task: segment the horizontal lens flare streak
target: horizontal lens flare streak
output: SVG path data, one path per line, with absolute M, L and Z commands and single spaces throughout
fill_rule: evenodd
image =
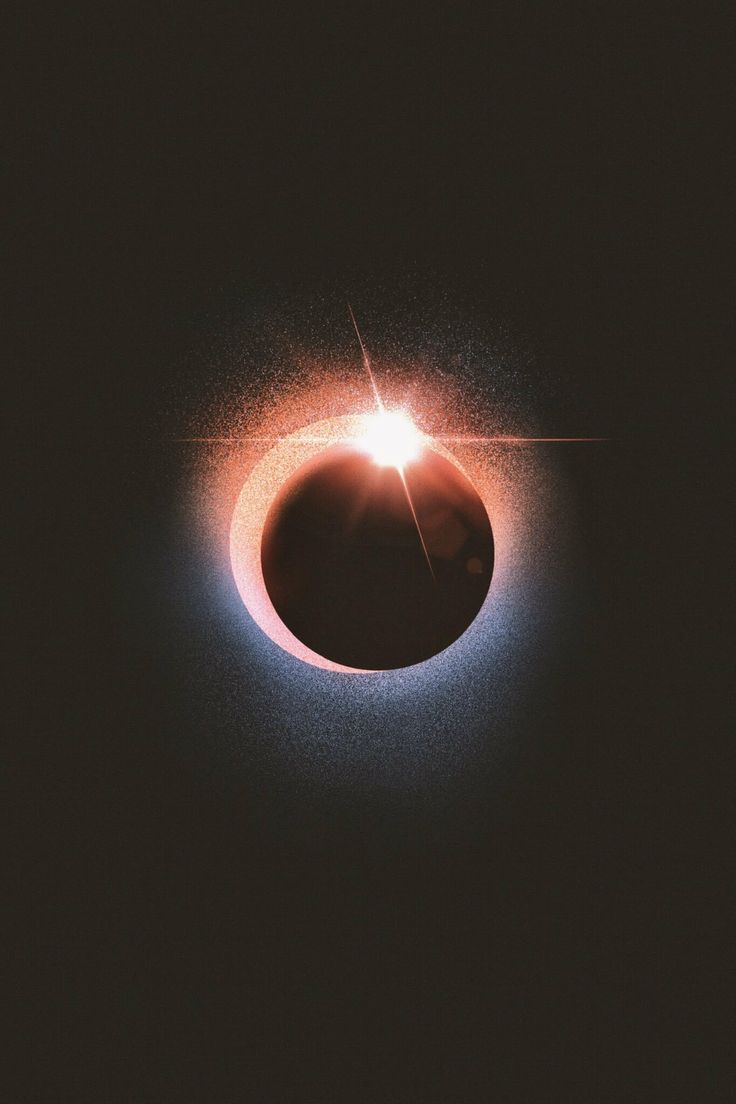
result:
M 494 444 L 498 443 L 513 444 L 546 443 L 604 442 L 609 441 L 608 437 L 533 437 L 504 435 L 496 436 L 457 436 L 437 435 L 435 439 L 448 443 L 465 444 Z
M 433 435 L 433 440 L 454 444 L 514 444 L 555 443 L 606 442 L 611 439 L 607 437 L 550 437 L 500 436 L 450 436 L 449 435 Z M 273 436 L 251 436 L 209 437 L 179 437 L 172 439 L 178 443 L 220 443 L 224 444 L 235 443 L 276 443 L 287 439 L 291 435 Z M 298 440 L 306 443 L 325 444 L 334 444 L 334 438 L 298 435 Z M 361 437 L 345 438 L 346 443 L 360 443 Z

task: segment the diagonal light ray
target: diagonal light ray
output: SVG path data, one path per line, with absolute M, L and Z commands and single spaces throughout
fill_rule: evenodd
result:
M 363 341 L 350 303 L 347 303 L 348 308 L 360 347 L 364 366 L 369 377 L 376 402 L 380 412 L 384 413 L 384 405 L 377 387 L 369 356 Z
M 397 470 L 399 474 L 420 540 L 423 552 L 433 580 L 436 584 L 437 580 L 432 565 L 431 560 L 424 538 L 408 485 L 403 467 L 397 465 Z
M 361 350 L 364 366 L 368 374 L 380 414 L 385 414 L 385 408 L 371 367 L 369 355 L 362 339 L 352 307 L 348 301 L 348 308 Z M 410 492 L 402 465 L 397 464 L 396 467 L 399 474 L 419 538 L 421 545 L 432 579 L 436 584 L 436 579 L 429 554 Z

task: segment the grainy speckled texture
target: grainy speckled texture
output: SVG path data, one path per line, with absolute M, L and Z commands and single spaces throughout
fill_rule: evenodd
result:
M 516 705 L 554 641 L 554 619 L 569 586 L 566 492 L 555 466 L 555 445 L 449 443 L 445 446 L 477 486 L 491 518 L 496 546 L 496 563 L 489 595 L 476 621 L 454 645 L 423 664 L 402 670 L 358 676 L 311 666 L 280 648 L 251 618 L 239 595 L 229 558 L 232 517 L 241 489 L 280 437 L 297 436 L 313 423 L 370 412 L 373 400 L 359 357 L 304 354 L 294 347 L 283 362 L 247 372 L 248 378 L 186 430 L 194 437 L 214 439 L 187 445 L 199 455 L 192 477 L 189 513 L 193 554 L 185 571 L 182 618 L 202 681 L 197 690 L 207 701 L 208 716 L 223 720 L 197 754 L 215 757 L 232 771 L 251 764 L 250 732 L 257 732 L 273 768 L 308 783 L 394 790 L 437 785 L 467 768 L 477 754 L 503 757 L 514 737 Z M 410 346 L 373 360 L 381 392 L 387 405 L 409 410 L 418 427 L 429 436 L 539 434 L 519 395 L 524 389 L 523 374 L 488 347 L 485 355 L 477 339 L 461 353 L 451 351 L 461 344 L 451 333 L 443 361 L 441 339 L 431 358 Z M 278 449 L 281 464 L 266 465 L 275 495 L 281 467 L 285 478 L 303 456 L 304 444 Z M 331 421 L 335 433 L 349 422 Z

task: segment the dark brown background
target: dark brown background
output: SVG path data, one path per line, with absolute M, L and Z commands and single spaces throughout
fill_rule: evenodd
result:
M 610 17 L 600 4 L 569 14 L 532 11 L 523 26 L 501 15 L 418 6 L 386 17 L 359 3 L 313 13 L 221 4 L 151 13 L 149 4 L 102 12 L 69 5 L 49 19 L 31 11 L 19 19 L 9 167 L 21 203 L 9 230 L 19 255 L 8 282 L 24 353 L 6 406 L 14 433 L 10 528 L 20 550 L 9 665 L 19 704 L 7 728 L 7 830 L 13 868 L 2 895 L 18 906 L 19 932 L 4 946 L 14 967 L 2 1097 L 10 1101 L 537 1101 L 705 1101 L 718 1084 L 709 1046 L 720 971 L 706 965 L 717 914 L 705 843 L 714 795 L 703 769 L 710 756 L 713 668 L 703 644 L 718 635 L 720 616 L 704 585 L 717 574 L 712 523 L 700 514 L 716 469 L 705 403 L 716 373 L 721 253 L 718 112 L 726 86 L 713 27 Z M 545 717 L 526 704 L 545 751 L 532 783 L 518 782 L 510 815 L 459 847 L 438 827 L 422 844 L 391 833 L 392 815 L 379 804 L 361 820 L 349 804 L 322 806 L 323 828 L 296 844 L 254 830 L 247 810 L 163 750 L 176 725 L 166 693 L 178 655 L 154 610 L 146 633 L 123 623 L 121 589 L 133 606 L 156 552 L 157 522 L 178 494 L 178 457 L 148 462 L 150 427 L 206 312 L 240 289 L 287 297 L 362 281 L 411 287 L 413 271 L 443 284 L 468 315 L 491 327 L 507 311 L 557 372 L 540 414 L 551 430 L 604 432 L 614 439 L 609 451 L 565 456 L 597 582 L 583 646 L 544 695 Z M 121 548 L 142 547 L 140 578 L 120 577 Z M 683 464 L 683 443 L 702 442 Z

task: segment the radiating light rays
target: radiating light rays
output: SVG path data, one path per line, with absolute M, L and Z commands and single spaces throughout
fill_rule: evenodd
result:
M 529 436 L 517 434 L 461 434 L 450 432 L 429 435 L 422 432 L 403 410 L 387 409 L 380 392 L 368 352 L 359 329 L 352 307 L 348 303 L 348 309 L 360 348 L 363 367 L 368 377 L 377 412 L 344 418 L 342 424 L 347 432 L 338 440 L 333 433 L 325 434 L 315 433 L 307 419 L 303 431 L 178 437 L 178 441 L 205 445 L 242 446 L 264 446 L 270 449 L 289 441 L 296 447 L 319 450 L 339 443 L 370 451 L 378 463 L 391 464 L 398 471 L 424 556 L 433 579 L 435 575 L 411 493 L 405 466 L 424 441 L 430 447 L 442 449 L 448 447 L 485 449 L 503 447 L 513 448 L 531 445 L 602 442 L 608 438 L 587 436 Z M 339 397 L 344 388 L 335 382 L 330 399 L 330 405 L 339 409 Z M 285 397 L 285 411 L 290 409 L 289 399 Z M 350 391 L 346 385 L 344 399 L 349 397 Z M 278 422 L 273 428 L 279 430 Z
M 478 489 L 499 536 L 497 587 L 510 567 L 511 557 L 518 554 L 517 538 L 504 511 L 499 512 L 498 490 L 518 468 L 518 461 L 505 458 L 529 445 L 604 441 L 603 437 L 528 436 L 514 433 L 483 434 L 454 432 L 462 428 L 466 417 L 459 392 L 448 405 L 447 397 L 432 379 L 424 380 L 421 390 L 411 390 L 412 414 L 418 413 L 417 425 L 402 406 L 402 396 L 392 385 L 390 405 L 386 405 L 352 308 L 348 307 L 375 404 L 373 411 L 367 413 L 365 395 L 341 366 L 316 363 L 310 375 L 267 402 L 256 394 L 224 423 L 231 431 L 176 438 L 182 442 L 223 447 L 224 460 L 207 460 L 216 464 L 223 491 L 217 502 L 231 502 L 222 523 L 230 527 L 232 567 L 242 598 L 254 619 L 283 649 L 313 665 L 344 671 L 339 665 L 328 664 L 305 648 L 280 625 L 275 627 L 273 608 L 265 593 L 260 562 L 260 538 L 266 507 L 283 484 L 303 464 L 336 444 L 371 451 L 377 461 L 396 467 L 424 556 L 432 578 L 436 577 L 411 490 L 411 454 L 426 445 L 462 468 L 462 461 L 470 464 L 469 478 Z M 419 427 L 434 421 L 432 411 L 442 411 L 445 419 L 437 425 L 438 433 L 427 433 Z M 486 416 L 498 426 L 504 411 L 488 411 Z
M 243 352 L 223 361 L 216 389 L 179 411 L 180 424 L 168 427 L 167 437 L 192 442 L 178 446 L 188 509 L 186 539 L 191 548 L 194 586 L 177 571 L 169 575 L 201 650 L 191 676 L 218 705 L 228 722 L 227 734 L 208 728 L 199 746 L 208 763 L 215 753 L 235 779 L 252 762 L 244 753 L 253 716 L 261 719 L 274 765 L 329 786 L 350 779 L 361 785 L 428 786 L 467 770 L 481 752 L 504 762 L 524 733 L 517 730 L 518 701 L 559 645 L 560 615 L 577 599 L 579 579 L 566 568 L 576 544 L 575 499 L 563 458 L 567 451 L 611 446 L 576 442 L 607 431 L 608 425 L 566 421 L 564 427 L 539 420 L 532 377 L 520 372 L 512 356 L 502 360 L 491 342 L 475 355 L 456 356 L 464 330 L 439 334 L 428 319 L 426 349 L 414 331 L 388 333 L 385 357 L 370 359 L 374 376 L 389 409 L 407 409 L 432 450 L 455 462 L 477 488 L 493 526 L 496 559 L 488 597 L 475 622 L 453 646 L 419 666 L 383 672 L 360 672 L 325 663 L 277 625 L 262 582 L 258 533 L 272 491 L 320 450 L 358 440 L 358 419 L 379 409 L 357 343 L 352 358 L 324 343 L 313 347 L 310 340 Z M 240 556 L 231 556 L 231 529 L 241 493 L 244 545 Z

